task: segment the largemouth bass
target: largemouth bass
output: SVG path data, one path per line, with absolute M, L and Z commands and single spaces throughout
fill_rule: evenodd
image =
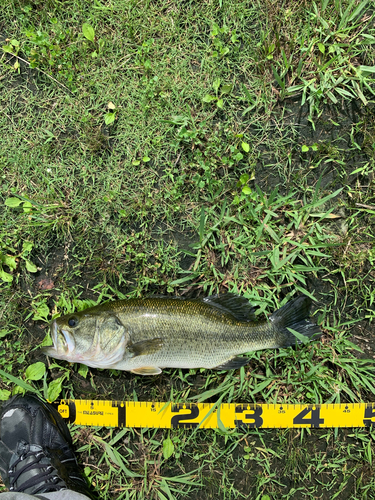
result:
M 247 363 L 248 359 L 239 355 L 247 352 L 270 348 L 286 347 L 302 342 L 288 328 L 292 329 L 308 339 L 321 335 L 319 327 L 308 319 L 311 301 L 308 297 L 301 296 L 292 300 L 271 315 L 267 321 L 256 322 L 253 309 L 246 298 L 229 293 L 223 295 L 191 300 L 168 298 L 153 298 L 113 301 L 78 312 L 57 318 L 51 325 L 52 346 L 42 348 L 46 355 L 71 362 L 79 362 L 91 367 L 124 370 L 143 375 L 157 375 L 165 368 L 206 368 L 226 370 L 239 368 Z

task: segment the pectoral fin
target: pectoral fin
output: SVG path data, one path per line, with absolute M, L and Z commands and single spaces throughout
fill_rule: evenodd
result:
M 132 357 L 143 355 L 150 355 L 155 353 L 160 350 L 163 346 L 163 342 L 161 338 L 155 338 L 153 339 L 147 340 L 139 342 L 132 344 L 127 347 L 127 351 L 131 354 L 131 358 Z
M 217 366 L 213 369 L 220 370 L 226 370 L 237 369 L 245 365 L 249 362 L 249 359 L 245 357 L 234 357 L 225 362 L 220 365 Z
M 132 373 L 140 375 L 157 375 L 161 373 L 163 371 L 160 369 L 161 368 L 149 366 L 151 367 L 144 367 L 138 368 L 131 370 Z

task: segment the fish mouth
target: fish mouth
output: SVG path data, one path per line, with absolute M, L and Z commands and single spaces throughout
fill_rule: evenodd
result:
M 73 336 L 69 334 L 69 332 L 63 329 L 61 329 L 61 332 L 64 338 L 63 343 L 66 354 L 72 354 L 75 348 L 75 342 Z M 57 340 L 57 330 L 56 332 L 56 342 Z
M 55 357 L 62 354 L 67 355 L 73 351 L 75 347 L 75 343 L 73 339 L 66 330 L 61 329 L 60 336 L 57 325 L 56 320 L 52 322 L 50 330 L 53 345 L 49 346 L 45 346 L 41 348 L 43 353 L 49 356 Z

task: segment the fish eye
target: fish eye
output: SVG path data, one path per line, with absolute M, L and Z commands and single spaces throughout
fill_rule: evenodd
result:
M 71 327 L 75 327 L 78 323 L 78 320 L 75 318 L 70 318 L 68 321 L 68 325 Z

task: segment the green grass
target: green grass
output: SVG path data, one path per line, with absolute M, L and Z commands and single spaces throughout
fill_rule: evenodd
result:
M 115 399 L 309 403 L 375 401 L 374 376 L 375 345 L 374 320 L 374 220 L 375 208 L 374 159 L 375 141 L 374 106 L 375 30 L 371 2 L 355 0 L 304 2 L 241 2 L 106 1 L 58 0 L 7 0 L 0 14 L 0 217 L 0 399 L 30 387 L 51 400 L 61 397 Z M 187 430 L 111 430 L 71 427 L 87 476 L 104 498 L 135 499 L 231 498 L 277 499 L 320 498 L 374 499 L 374 431 L 361 429 L 229 431 Z M 324 333 L 321 341 L 297 349 L 251 353 L 249 366 L 234 372 L 167 370 L 158 378 L 141 378 L 124 372 L 93 370 L 80 366 L 46 361 L 39 350 L 51 317 L 102 301 L 159 294 L 193 297 L 228 291 L 240 293 L 257 306 L 260 319 L 300 292 L 316 298 L 313 313 Z

